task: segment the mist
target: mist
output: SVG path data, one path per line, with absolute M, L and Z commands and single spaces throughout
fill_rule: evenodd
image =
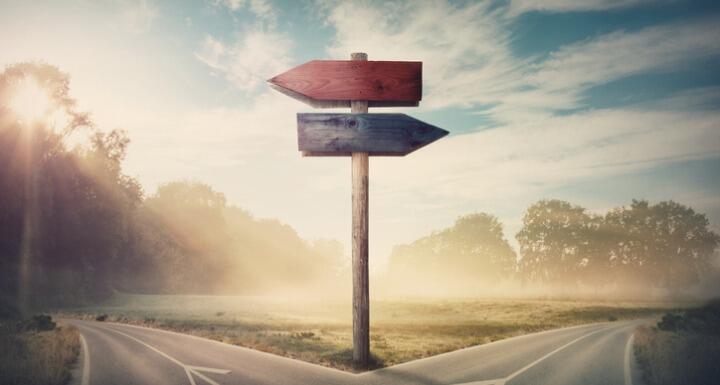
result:
M 331 239 L 303 240 L 294 228 L 278 219 L 257 218 L 244 208 L 228 204 L 223 193 L 202 182 L 190 180 L 169 181 L 152 192 L 145 192 L 137 180 L 124 172 L 122 163 L 131 140 L 122 130 L 103 131 L 94 126 L 88 114 L 78 110 L 69 94 L 67 74 L 48 64 L 26 63 L 10 67 L 0 74 L 0 98 L 9 99 L 29 76 L 44 88 L 32 92 L 45 96 L 54 116 L 63 115 L 51 125 L 44 109 L 36 117 L 19 119 L 6 102 L 0 111 L 0 160 L 5 166 L 0 174 L 0 258 L 3 311 L 24 313 L 36 308 L 92 303 L 110 298 L 117 293 L 267 296 L 296 302 L 347 299 L 351 297 L 350 256 L 339 241 Z M 371 276 L 371 296 L 376 299 L 401 298 L 470 298 L 487 297 L 590 298 L 604 300 L 632 300 L 701 299 L 720 295 L 719 236 L 710 229 L 707 216 L 680 202 L 630 200 L 628 205 L 596 213 L 572 203 L 559 200 L 540 200 L 526 209 L 520 232 L 505 235 L 503 223 L 491 213 L 466 213 L 447 228 L 440 228 L 408 244 L 396 246 L 389 257 L 388 268 Z M 518 251 L 511 246 L 510 237 L 517 239 Z

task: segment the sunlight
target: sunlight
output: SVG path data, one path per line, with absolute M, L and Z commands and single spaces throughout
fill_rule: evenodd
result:
M 30 123 L 38 121 L 44 118 L 48 113 L 52 106 L 52 102 L 48 93 L 34 78 L 29 77 L 25 77 L 17 83 L 14 94 L 8 105 L 14 113 L 18 116 L 19 120 L 25 123 Z

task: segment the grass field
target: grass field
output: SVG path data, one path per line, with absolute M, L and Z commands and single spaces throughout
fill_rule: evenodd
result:
M 102 306 L 65 310 L 63 315 L 95 319 L 99 315 L 107 315 L 107 321 L 137 324 L 187 333 L 337 368 L 351 370 L 351 303 L 336 303 L 297 301 L 282 301 L 263 298 L 211 296 L 117 295 Z M 679 305 L 658 303 L 500 299 L 477 300 L 418 300 L 376 301 L 371 303 L 371 350 L 378 367 L 386 366 L 514 336 L 571 325 L 655 316 Z
M 79 353 L 79 335 L 77 329 L 65 326 L 55 327 L 50 330 L 32 330 L 24 328 L 17 328 L 18 321 L 12 320 L 3 320 L 0 324 L 0 374 L 0 384 L 7 385 L 61 385 L 66 384 L 70 377 L 70 367 L 76 360 Z
M 644 326 L 638 329 L 635 335 L 635 348 L 636 356 L 643 370 L 644 381 L 648 385 L 678 385 L 682 384 L 705 385 L 716 385 L 720 380 L 720 367 L 718 363 L 720 359 L 720 300 L 716 300 L 702 307 L 678 313 L 668 313 L 656 326 L 650 327 Z

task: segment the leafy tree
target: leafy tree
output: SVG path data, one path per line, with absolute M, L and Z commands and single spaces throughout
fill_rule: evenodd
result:
M 619 289 L 632 288 L 636 294 L 643 294 L 654 287 L 669 289 L 675 291 L 687 289 L 699 283 L 704 272 L 713 271 L 712 259 L 720 241 L 720 237 L 710 230 L 707 218 L 688 207 L 671 201 L 651 205 L 646 201 L 634 201 L 630 206 L 613 209 L 602 217 L 588 214 L 584 208 L 555 200 L 542 200 L 530 207 L 524 216 L 522 229 L 517 236 L 522 257 L 519 263 L 520 276 L 525 280 L 564 286 L 578 283 L 597 288 L 612 284 Z
M 691 208 L 673 201 L 661 202 L 652 206 L 645 200 L 634 200 L 629 208 L 623 207 L 612 210 L 605 217 L 606 226 L 610 229 L 615 240 L 609 252 L 609 258 L 617 274 L 625 282 L 634 282 L 638 285 L 653 286 L 675 290 L 686 289 L 699 282 L 702 272 L 711 269 L 711 261 L 720 241 L 720 237 L 709 229 L 709 222 L 705 215 L 696 212 Z
M 75 102 L 69 95 L 69 77 L 55 67 L 38 63 L 22 63 L 6 68 L 0 75 L 0 162 L 3 166 L 0 176 L 0 249 L 0 279 L 6 302 L 17 302 L 23 309 L 33 305 L 57 303 L 69 299 L 78 300 L 105 295 L 111 288 L 106 278 L 123 245 L 123 239 L 127 234 L 129 214 L 140 198 L 140 187 L 134 180 L 123 175 L 120 168 L 127 142 L 122 132 L 103 133 L 95 129 L 87 114 L 77 110 Z M 14 106 L 17 95 L 29 86 L 34 86 L 35 97 L 47 99 L 47 111 L 38 111 L 33 120 L 21 118 Z M 84 132 L 89 141 L 85 146 L 68 149 L 66 137 Z M 41 100 L 30 100 L 31 105 Z
M 135 292 L 198 293 L 259 291 L 280 286 L 297 289 L 331 281 L 342 265 L 342 253 L 335 243 L 307 243 L 289 226 L 274 220 L 257 220 L 245 211 L 227 204 L 224 195 L 201 183 L 180 181 L 163 184 L 155 194 L 146 199 L 137 181 L 124 174 L 121 166 L 130 141 L 122 131 L 104 132 L 96 129 L 86 113 L 77 110 L 75 102 L 69 95 L 69 77 L 54 66 L 36 63 L 24 63 L 9 67 L 0 74 L 0 197 L 0 305 L 8 315 L 32 306 L 85 302 L 105 298 L 117 289 Z M 29 84 L 35 85 L 33 97 L 47 97 L 48 111 L 37 111 L 32 120 L 22 118 L 14 107 L 19 91 Z M 85 137 L 85 144 L 70 148 L 67 143 L 70 135 Z M 37 100 L 31 99 L 29 107 L 33 108 Z
M 559 200 L 542 200 L 529 207 L 523 218 L 523 226 L 516 237 L 520 246 L 521 259 L 519 265 L 520 277 L 525 281 L 532 281 L 556 284 L 563 286 L 575 284 L 580 281 L 580 272 L 590 265 L 593 269 L 600 268 L 603 264 L 596 261 L 596 256 L 591 254 L 596 245 L 591 243 L 590 236 L 597 227 L 596 220 L 581 207 Z
M 468 293 L 482 285 L 493 284 L 512 275 L 515 271 L 516 256 L 503 234 L 502 224 L 494 216 L 483 213 L 476 213 L 458 218 L 453 226 L 419 239 L 410 244 L 396 247 L 391 255 L 388 276 L 402 284 L 413 282 L 433 288 L 446 289 Z

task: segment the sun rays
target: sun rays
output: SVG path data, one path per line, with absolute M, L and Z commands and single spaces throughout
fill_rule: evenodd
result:
M 54 104 L 47 90 L 40 85 L 34 77 L 26 76 L 18 81 L 15 86 L 13 94 L 8 102 L 8 106 L 21 122 L 27 124 L 32 124 L 45 119 L 52 112 Z

